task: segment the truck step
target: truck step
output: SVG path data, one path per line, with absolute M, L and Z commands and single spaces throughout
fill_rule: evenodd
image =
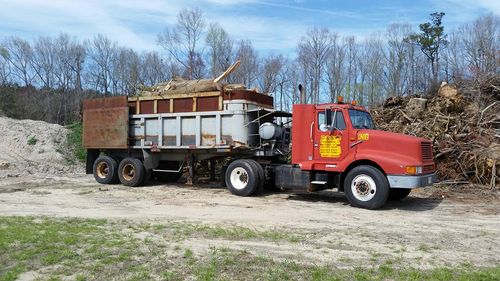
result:
M 326 181 L 321 181 L 315 180 L 317 181 L 311 181 L 311 184 L 317 184 L 324 185 L 328 182 Z

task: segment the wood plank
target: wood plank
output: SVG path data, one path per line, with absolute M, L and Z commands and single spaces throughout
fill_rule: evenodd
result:
M 200 97 L 206 97 L 217 96 L 221 95 L 221 92 L 217 91 L 212 91 L 210 92 L 200 92 L 183 94 L 169 95 L 163 95 L 165 96 L 158 95 L 150 96 L 130 97 L 128 99 L 129 101 L 144 100 L 152 100 L 173 99 L 187 98 Z
M 221 110 L 219 111 L 223 110 L 223 99 L 222 95 L 220 96 L 219 97 L 219 103 L 218 110 Z

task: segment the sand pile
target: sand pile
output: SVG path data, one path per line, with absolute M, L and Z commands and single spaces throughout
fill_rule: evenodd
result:
M 18 120 L 0 116 L 0 178 L 13 177 L 33 176 L 37 177 L 58 176 L 84 172 L 83 164 L 78 162 L 75 158 L 66 140 L 69 130 L 62 126 L 57 124 L 52 124 L 41 121 L 27 120 Z
M 439 88 L 438 92 L 427 98 L 415 96 L 401 97 L 392 97 L 386 100 L 382 106 L 372 108 L 371 113 L 377 124 L 381 129 L 427 138 L 433 140 L 435 158 L 439 179 L 451 183 L 475 183 L 489 186 L 493 188 L 499 185 L 500 177 L 500 94 L 500 76 L 492 76 L 479 81 L 468 81 L 456 87 L 444 84 Z

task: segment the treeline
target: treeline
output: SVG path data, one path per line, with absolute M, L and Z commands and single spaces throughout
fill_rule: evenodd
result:
M 228 77 L 226 82 L 244 84 L 251 88 L 256 87 L 275 96 L 276 105 L 286 110 L 290 110 L 290 105 L 299 101 L 298 83 L 305 85 L 308 103 L 316 103 L 334 101 L 341 95 L 368 105 L 374 104 L 392 95 L 424 94 L 440 81 L 452 82 L 463 79 L 470 79 L 486 73 L 500 73 L 500 18 L 494 14 L 486 15 L 448 32 L 442 24 L 443 13 L 431 14 L 430 20 L 416 27 L 403 23 L 391 24 L 386 31 L 361 39 L 351 36 L 341 36 L 335 31 L 325 28 L 312 28 L 298 41 L 295 55 L 277 53 L 260 55 L 249 40 L 235 40 L 216 22 L 208 22 L 199 8 L 181 10 L 177 18 L 177 24 L 158 33 L 157 42 L 163 51 L 139 52 L 130 48 L 120 46 L 101 33 L 90 39 L 82 41 L 67 34 L 61 34 L 55 37 L 42 36 L 30 41 L 14 36 L 0 39 L 0 109 L 4 114 L 21 118 L 39 119 L 66 124 L 79 119 L 81 98 L 105 95 L 134 95 L 142 87 L 169 80 L 176 75 L 189 79 L 217 76 L 236 60 L 241 60 L 241 67 Z

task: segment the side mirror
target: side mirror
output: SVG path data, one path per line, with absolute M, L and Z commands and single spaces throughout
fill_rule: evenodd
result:
M 327 109 L 325 110 L 326 118 L 326 124 L 329 126 L 333 125 L 332 124 L 332 111 L 331 109 Z

